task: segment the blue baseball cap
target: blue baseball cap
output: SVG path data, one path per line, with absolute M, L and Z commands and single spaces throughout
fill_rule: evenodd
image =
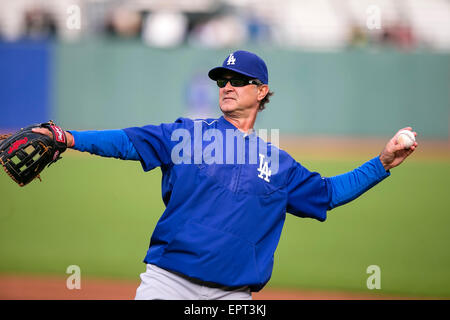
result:
M 209 71 L 208 76 L 213 80 L 219 79 L 224 72 L 230 70 L 238 73 L 255 79 L 259 79 L 263 84 L 268 84 L 268 72 L 267 67 L 265 63 L 260 57 L 253 53 L 246 51 L 240 50 L 232 53 L 225 59 L 221 67 L 214 68 Z

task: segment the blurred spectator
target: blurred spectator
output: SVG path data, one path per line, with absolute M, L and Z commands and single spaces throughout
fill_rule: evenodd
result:
M 248 32 L 245 23 L 238 17 L 231 15 L 226 15 L 213 18 L 206 22 L 198 25 L 194 27 L 189 37 L 189 43 L 195 46 L 198 46 L 214 48 L 236 47 L 245 43 L 248 39 Z
M 254 14 L 251 13 L 247 15 L 246 14 L 245 19 L 248 32 L 248 38 L 249 42 L 258 43 L 266 43 L 272 40 L 271 28 L 269 24 L 265 22 L 263 18 L 261 18 Z
M 356 25 L 354 25 L 351 32 L 350 37 L 349 43 L 350 47 L 357 48 L 366 47 L 368 43 L 367 35 L 366 34 L 362 28 Z
M 30 8 L 25 11 L 25 35 L 30 38 L 37 39 L 47 38 L 52 37 L 56 35 L 56 24 L 54 19 L 50 13 L 46 11 L 42 8 L 36 6 Z
M 150 46 L 161 47 L 165 48 L 178 46 L 184 42 L 187 30 L 188 24 L 187 18 L 182 13 L 174 11 L 162 11 L 158 12 L 150 13 L 146 18 L 144 22 L 142 35 L 144 43 Z
M 111 34 L 116 35 L 120 37 L 138 37 L 141 31 L 142 19 L 140 13 L 124 8 L 115 8 L 107 20 L 107 31 Z
M 404 50 L 409 50 L 414 47 L 415 43 L 411 28 L 405 25 L 397 24 L 393 26 L 385 28 L 381 36 L 381 44 L 392 46 Z

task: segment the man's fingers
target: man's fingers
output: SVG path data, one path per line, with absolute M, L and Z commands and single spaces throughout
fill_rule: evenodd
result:
M 396 152 L 401 150 L 405 150 L 406 149 L 404 145 L 400 143 L 397 142 L 394 146 L 394 148 L 393 152 Z
M 396 150 L 395 152 L 402 150 L 403 150 L 407 153 L 407 157 L 408 156 L 417 148 L 418 144 L 419 143 L 415 142 L 414 143 L 411 147 L 407 148 L 406 148 L 401 144 L 400 143 L 395 146 Z
M 53 138 L 53 133 L 49 130 L 45 128 L 33 128 L 32 131 L 33 132 L 45 135 L 51 138 Z M 66 143 L 68 147 L 73 147 L 74 145 L 74 140 L 72 135 L 68 132 L 64 131 L 65 136 L 66 134 L 67 143 Z
M 380 159 L 385 169 L 388 170 L 393 168 L 397 166 L 401 163 L 410 155 L 414 152 L 418 145 L 418 144 L 415 140 L 409 148 L 405 148 L 405 145 L 398 141 L 397 138 L 401 130 L 407 130 L 411 132 L 416 138 L 417 132 L 412 131 L 412 127 L 406 127 L 399 130 L 389 141 L 380 155 Z
M 46 135 L 52 138 L 53 136 L 51 132 L 47 129 L 43 128 L 33 128 L 32 130 L 33 132 L 41 134 Z
M 419 143 L 415 142 L 414 143 L 410 148 L 412 154 L 412 150 L 413 151 L 417 148 L 418 144 Z

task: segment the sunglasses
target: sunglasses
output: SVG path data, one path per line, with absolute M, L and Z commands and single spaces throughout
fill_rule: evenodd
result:
M 242 79 L 218 79 L 216 81 L 219 88 L 223 88 L 228 84 L 226 83 L 230 82 L 231 86 L 236 87 L 242 87 L 251 84 L 259 85 L 262 84 L 259 80 L 255 79 L 250 80 Z

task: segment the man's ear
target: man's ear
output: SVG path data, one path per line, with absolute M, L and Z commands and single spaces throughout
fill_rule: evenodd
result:
M 263 85 L 258 86 L 258 98 L 257 96 L 258 101 L 259 101 L 263 100 L 265 96 L 266 96 L 269 91 L 269 89 L 268 85 L 265 84 Z

